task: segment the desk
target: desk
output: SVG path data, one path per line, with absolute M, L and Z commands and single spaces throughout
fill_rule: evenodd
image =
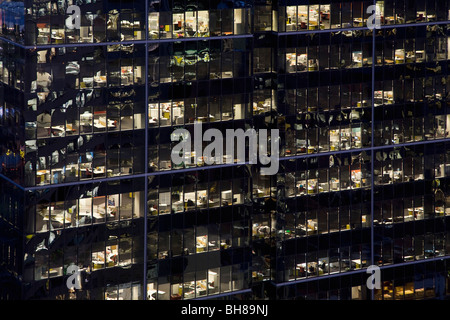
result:
M 192 285 L 185 285 L 183 289 L 184 289 L 184 297 L 187 298 L 193 298 L 197 295 L 198 296 L 206 295 L 206 288 L 202 288 L 198 286 Z
M 397 23 L 405 23 L 405 19 L 402 17 L 398 15 L 396 15 L 396 19 Z
M 58 222 L 62 224 L 67 223 L 71 223 L 71 214 L 66 210 L 63 211 L 58 213 L 51 213 L 51 217 L 49 217 L 49 214 L 43 214 L 41 211 L 40 214 L 42 216 L 44 221 L 49 221 L 49 220 Z
M 105 217 L 105 213 L 102 213 L 98 211 L 94 210 L 93 217 L 97 219 L 104 219 Z M 113 210 L 109 208 L 108 207 L 107 217 L 110 218 L 115 216 L 112 214 Z
M 195 37 L 209 37 L 209 31 L 199 31 L 195 33 L 194 36 Z
M 98 84 L 106 84 L 107 81 L 106 76 L 95 76 L 94 78 L 94 82 L 96 82 Z
M 158 35 L 160 32 L 161 36 L 162 34 L 167 32 L 161 31 L 158 33 L 158 32 L 154 30 L 150 30 L 152 31 L 149 31 L 149 38 L 152 39 L 158 39 Z M 162 38 L 166 38 L 164 37 L 166 36 L 162 37 Z M 169 27 L 170 29 L 170 26 Z
M 207 120 L 214 121 L 215 121 L 215 117 L 211 115 L 206 116 L 208 117 L 199 117 L 196 119 L 202 122 L 206 122 Z
M 326 271 L 326 265 L 328 264 L 325 264 L 324 269 L 321 265 L 320 267 L 317 262 L 308 262 L 307 264 L 305 263 L 301 263 L 296 265 L 296 277 L 305 277 L 306 275 L 311 276 L 323 275 Z
M 308 227 L 305 226 L 301 224 L 297 226 L 297 230 L 298 229 L 305 232 L 307 235 L 314 234 L 314 233 L 317 229 L 317 227 L 316 226 L 312 226 L 308 225 Z
M 207 250 L 206 251 L 206 246 L 201 245 L 197 245 L 196 247 L 196 251 L 197 253 L 206 252 Z
M 361 261 L 361 259 L 355 259 L 351 261 L 355 263 L 355 267 L 358 269 L 360 269 L 364 264 L 365 266 L 366 261 Z
M 394 16 L 387 16 L 389 17 L 385 17 L 384 19 L 387 25 L 388 24 L 393 24 L 395 23 L 395 19 Z
M 43 127 L 46 129 L 53 135 L 56 136 L 60 136 L 64 135 L 65 129 L 64 131 L 64 127 L 60 126 L 55 126 L 53 127 Z
M 414 290 L 412 289 L 408 290 L 405 290 L 404 292 L 405 298 L 413 298 L 414 294 Z
M 94 175 L 104 174 L 105 172 L 105 167 L 95 167 L 93 171 Z M 106 170 L 107 173 L 111 173 L 114 172 L 110 169 Z
M 293 23 L 287 23 L 286 26 L 286 31 L 296 31 L 297 27 L 297 25 Z
M 255 114 L 258 114 L 263 113 L 265 109 L 262 107 L 255 107 L 254 105 L 253 110 Z
M 354 22 L 354 26 L 359 27 L 363 27 L 363 23 L 366 22 L 361 18 L 356 18 L 352 21 Z
M 62 44 L 64 39 L 62 36 L 52 35 L 51 38 L 55 44 Z
M 332 191 L 337 191 L 339 188 L 339 181 L 332 181 L 331 180 L 330 185 Z
M 37 44 L 48 44 L 49 40 L 49 35 L 44 33 L 45 34 L 39 34 L 37 38 Z
M 158 294 L 159 295 L 164 295 L 165 293 L 164 291 L 154 290 L 148 290 L 147 292 L 147 296 L 149 300 L 156 300 Z
M 225 242 L 221 242 L 220 244 L 220 248 L 223 249 L 227 249 L 231 246 L 229 244 Z
M 265 196 L 266 193 L 263 191 L 259 189 L 255 189 L 257 190 L 253 192 L 256 193 L 256 196 L 259 197 Z
M 367 104 L 367 100 L 361 100 L 363 101 L 358 101 L 357 103 L 357 107 L 360 108 L 369 106 Z
M 38 170 L 36 174 L 37 176 L 41 176 L 44 175 L 49 174 L 50 171 L 48 170 Z
M 94 270 L 103 268 L 105 264 L 104 261 L 98 260 L 96 259 L 95 261 L 94 259 L 92 260 L 93 268 Z
M 107 127 L 108 126 L 108 128 L 116 128 L 115 121 L 113 120 L 108 120 L 107 126 L 105 122 L 97 120 L 94 120 L 94 127 L 99 129 L 103 129 Z

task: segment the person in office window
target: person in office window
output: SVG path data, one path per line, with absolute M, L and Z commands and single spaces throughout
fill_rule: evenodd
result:
M 320 267 L 323 271 L 325 274 L 326 270 L 326 262 L 324 261 L 323 260 L 320 266 Z
M 308 270 L 310 274 L 314 274 L 315 272 L 315 270 L 313 266 L 311 265 L 308 269 Z
M 192 26 L 187 24 L 185 26 L 185 33 L 189 36 L 194 36 L 195 32 Z
M 51 62 L 52 54 L 51 49 L 48 49 L 46 52 L 46 61 L 47 63 Z
M 299 273 L 300 277 L 306 277 L 306 273 L 305 272 L 304 267 L 301 266 L 299 269 Z

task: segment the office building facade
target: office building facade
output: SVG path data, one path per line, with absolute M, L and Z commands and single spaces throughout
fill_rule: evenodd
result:
M 450 3 L 446 0 L 355 1 L 259 0 L 248 1 L 202 0 L 136 0 L 18 1 L 0 0 L 0 100 L 1 156 L 0 247 L 1 273 L 0 298 L 5 299 L 185 300 L 190 299 L 360 299 L 389 300 L 446 298 L 450 291 L 450 223 L 449 150 L 450 112 L 448 107 L 450 44 Z M 280 129 L 279 169 L 277 175 L 261 175 L 262 165 L 239 162 L 207 165 L 204 158 L 191 151 L 188 161 L 177 165 L 171 159 L 175 129 L 184 128 L 194 135 L 195 122 L 201 122 L 203 130 Z M 381 288 L 367 288 L 368 267 L 373 265 L 381 268 Z M 72 5 L 79 9 L 79 19 L 66 9 Z M 380 22 L 375 28 L 368 28 L 368 21 Z M 68 278 L 81 286 L 68 287 Z

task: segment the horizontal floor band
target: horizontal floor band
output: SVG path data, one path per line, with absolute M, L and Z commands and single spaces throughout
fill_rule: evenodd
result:
M 116 177 L 112 177 L 88 180 L 67 183 L 53 184 L 31 187 L 24 187 L 19 185 L 3 175 L 0 174 L 0 178 L 4 178 L 24 191 L 32 191 L 45 189 L 88 184 L 114 181 L 118 181 L 126 179 L 143 178 L 153 176 L 169 174 L 175 174 L 199 171 L 200 170 L 207 170 L 218 169 L 226 167 L 234 167 L 244 165 L 249 165 L 249 161 L 244 163 L 236 163 L 211 165 L 181 169 L 163 171 L 159 171 L 139 174 Z M 370 147 L 357 149 L 334 151 L 320 153 L 308 154 L 284 157 L 280 157 L 278 161 L 282 161 L 302 159 L 318 157 L 354 153 L 369 152 L 387 149 L 407 147 L 428 144 L 434 144 L 446 142 L 450 142 L 450 139 L 443 139 L 419 141 L 394 145 Z

